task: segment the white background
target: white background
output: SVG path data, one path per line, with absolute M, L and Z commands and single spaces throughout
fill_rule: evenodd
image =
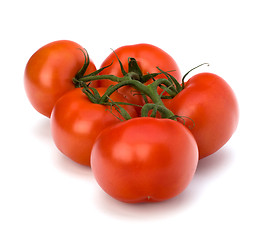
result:
M 263 139 L 263 104 L 262 83 L 263 63 L 262 6 L 260 0 L 180 1 L 113 0 L 109 1 L 66 1 L 38 1 L 2 1 L 0 5 L 1 42 L 0 47 L 1 84 L 0 99 L 1 122 L 0 127 L 1 144 L 0 165 L 0 238 L 4 240 L 30 239 L 79 239 L 201 239 L 263 239 L 262 223 L 263 219 L 262 195 L 263 173 Z M 40 47 L 52 41 L 66 38 L 75 41 L 85 47 L 98 67 L 103 60 L 112 50 L 124 45 L 145 42 L 158 46 L 172 55 L 179 65 L 183 73 L 203 62 L 209 62 L 211 66 L 200 69 L 195 72 L 210 71 L 223 77 L 235 91 L 240 105 L 240 122 L 237 130 L 231 140 L 218 152 L 200 161 L 195 177 L 187 189 L 180 196 L 165 202 L 150 204 L 126 204 L 116 201 L 105 194 L 96 183 L 90 169 L 76 164 L 62 155 L 56 148 L 50 135 L 49 120 L 34 110 L 25 95 L 23 83 L 23 74 L 26 63 L 32 54 Z

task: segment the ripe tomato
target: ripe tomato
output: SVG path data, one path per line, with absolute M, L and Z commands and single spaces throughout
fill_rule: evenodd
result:
M 183 191 L 187 186 L 191 180 L 196 170 L 198 159 L 198 149 L 194 138 L 188 129 L 178 122 L 168 119 L 160 119 L 148 117 L 141 117 L 126 121 L 108 128 L 101 132 L 96 141 L 93 147 L 91 157 L 91 167 L 95 177 L 102 189 L 112 197 L 121 201 L 133 203 L 136 202 L 161 201 L 174 197 Z
M 113 64 L 111 66 L 103 70 L 100 74 L 103 75 L 114 75 L 118 77 L 122 77 L 123 76 L 118 60 L 116 56 L 117 55 L 123 65 L 125 71 L 128 72 L 128 58 L 135 58 L 141 70 L 143 75 L 150 73 L 155 73 L 160 71 L 155 67 L 159 67 L 161 70 L 168 71 L 173 71 L 169 73 L 174 76 L 181 83 L 181 73 L 179 68 L 177 64 L 173 58 L 167 53 L 161 49 L 153 45 L 147 44 L 137 44 L 131 45 L 123 46 L 115 50 L 115 53 L 113 52 L 105 59 L 100 68 Z M 132 88 L 127 86 L 128 87 L 123 87 L 118 91 L 122 94 L 127 98 L 128 102 L 140 105 L 144 104 L 143 98 L 135 92 Z M 109 80 L 99 80 L 99 86 L 106 87 L 117 84 Z M 165 75 L 161 74 L 154 79 L 165 78 Z
M 76 88 L 72 82 L 73 78 L 82 67 L 84 63 L 84 54 L 80 49 L 84 50 L 80 45 L 74 42 L 66 40 L 61 40 L 59 41 L 52 42 L 44 46 L 34 53 L 29 60 L 25 68 L 24 79 L 25 89 L 28 97 L 31 103 L 36 110 L 45 116 L 50 117 L 52 109 L 58 98 L 68 91 Z M 95 64 L 91 61 L 87 70 L 86 73 L 90 73 L 96 70 Z
M 51 130 L 54 141 L 59 150 L 71 159 L 81 164 L 89 166 L 90 164 L 90 155 L 92 146 L 98 134 L 105 128 L 111 125 L 119 123 L 121 121 L 115 116 L 121 117 L 115 108 L 109 106 L 92 103 L 79 87 L 63 95 L 56 103 L 51 114 Z M 125 102 L 123 96 L 116 92 L 111 95 L 111 99 L 116 102 Z M 133 106 L 122 106 L 128 111 L 132 117 L 136 117 L 136 112 Z M 107 88 L 98 88 L 100 95 L 104 94 Z
M 165 100 L 163 101 L 166 107 L 170 109 L 175 114 L 181 116 L 186 116 L 185 121 L 185 125 L 189 127 L 197 142 L 199 150 L 199 157 L 200 159 L 209 155 L 215 152 L 223 146 L 231 137 L 237 127 L 238 121 L 238 103 L 233 91 L 227 83 L 220 77 L 211 73 L 201 73 L 194 76 L 187 81 L 183 90 L 171 100 Z

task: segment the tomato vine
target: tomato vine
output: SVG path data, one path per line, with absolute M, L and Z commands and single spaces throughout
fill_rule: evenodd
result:
M 199 67 L 208 63 L 201 64 L 189 71 L 184 75 L 182 85 L 168 72 L 164 71 L 158 67 L 156 67 L 159 72 L 143 75 L 141 70 L 135 58 L 128 58 L 128 72 L 125 71 L 122 63 L 116 54 L 123 76 L 121 78 L 114 75 L 99 75 L 104 69 L 110 67 L 112 63 L 109 65 L 87 75 L 83 76 L 83 73 L 88 66 L 89 62 L 89 57 L 87 51 L 82 51 L 85 56 L 85 62 L 82 68 L 72 80 L 76 87 L 82 87 L 84 92 L 91 102 L 98 104 L 109 105 L 116 107 L 120 110 L 121 115 L 127 120 L 131 118 L 129 114 L 120 106 L 125 104 L 134 105 L 129 103 L 118 102 L 109 101 L 111 95 L 119 89 L 125 86 L 130 86 L 137 90 L 145 99 L 145 104 L 141 108 L 141 116 L 144 117 L 149 116 L 150 111 L 152 111 L 151 116 L 155 116 L 159 112 L 162 118 L 165 118 L 177 120 L 177 118 L 183 118 L 183 117 L 175 115 L 172 111 L 165 107 L 162 99 L 170 99 L 175 97 L 178 93 L 184 89 L 184 79 L 190 72 Z M 101 97 L 96 89 L 89 86 L 92 81 L 100 80 L 104 80 L 107 79 L 118 84 L 109 86 L 106 92 Z M 155 77 L 163 73 L 167 77 L 155 80 Z M 152 83 L 145 85 L 150 79 L 154 79 Z M 158 92 L 158 87 L 163 90 L 160 95 Z M 151 99 L 152 103 L 149 103 L 147 97 Z

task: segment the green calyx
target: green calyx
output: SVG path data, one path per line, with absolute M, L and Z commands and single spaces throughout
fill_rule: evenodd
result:
M 181 116 L 177 116 L 171 111 L 164 106 L 162 99 L 171 99 L 184 89 L 184 79 L 191 71 L 205 64 L 202 64 L 192 69 L 183 76 L 182 85 L 168 72 L 156 67 L 159 72 L 153 73 L 143 74 L 135 58 L 128 58 L 128 72 L 125 71 L 122 63 L 114 51 L 119 63 L 123 77 L 118 77 L 114 75 L 99 75 L 106 68 L 110 67 L 113 63 L 94 72 L 87 75 L 84 75 L 89 63 L 89 57 L 87 51 L 81 50 L 86 58 L 82 68 L 73 79 L 74 86 L 82 88 L 83 93 L 88 97 L 90 101 L 96 104 L 108 105 L 115 108 L 126 121 L 131 118 L 127 111 L 121 106 L 126 105 L 134 105 L 134 104 L 123 102 L 113 102 L 109 96 L 122 87 L 129 86 L 135 89 L 145 99 L 145 103 L 141 108 L 141 116 L 144 117 L 148 116 L 155 117 L 158 111 L 162 118 L 177 120 Z M 102 96 L 99 93 L 95 88 L 90 87 L 90 82 L 98 80 L 104 80 L 106 79 L 116 83 L 110 86 Z M 162 78 L 155 80 L 155 77 L 162 74 L 167 78 Z M 153 81 L 147 85 L 144 84 L 150 80 Z M 158 89 L 162 89 L 162 93 L 159 93 Z M 150 104 L 147 99 L 152 99 Z
M 85 48 L 85 51 L 81 49 L 78 50 L 81 50 L 84 55 L 84 63 L 82 67 L 72 80 L 72 81 L 76 88 L 83 87 L 83 79 L 91 77 L 89 78 L 91 78 L 98 75 L 98 74 L 106 68 L 110 67 L 112 64 L 109 65 L 105 67 L 99 69 L 87 75 L 84 75 L 88 67 L 90 62 L 88 53 Z M 93 79 L 96 80 L 98 79 Z M 94 80 L 89 80 L 92 81 Z M 85 81 L 88 82 L 90 81 Z

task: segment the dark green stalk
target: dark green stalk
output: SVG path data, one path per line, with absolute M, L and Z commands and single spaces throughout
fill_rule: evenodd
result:
M 148 112 L 154 108 L 151 106 L 157 106 L 157 110 L 160 112 L 162 117 L 166 118 L 170 118 L 174 116 L 173 112 L 166 108 L 163 103 L 157 91 L 157 87 L 162 83 L 166 84 L 170 84 L 169 80 L 164 79 L 160 79 L 156 81 L 149 85 L 145 85 L 138 81 L 137 81 L 130 79 L 129 80 L 125 80 L 115 85 L 113 85 L 107 89 L 107 90 L 101 98 L 99 103 L 103 103 L 107 101 L 111 94 L 112 94 L 120 88 L 124 86 L 131 86 L 140 92 L 144 94 L 149 97 L 152 101 L 153 103 L 148 106 L 150 106 L 149 108 L 144 108 L 144 116 L 148 115 Z M 149 110 L 146 115 L 146 113 L 147 109 L 149 109 Z

